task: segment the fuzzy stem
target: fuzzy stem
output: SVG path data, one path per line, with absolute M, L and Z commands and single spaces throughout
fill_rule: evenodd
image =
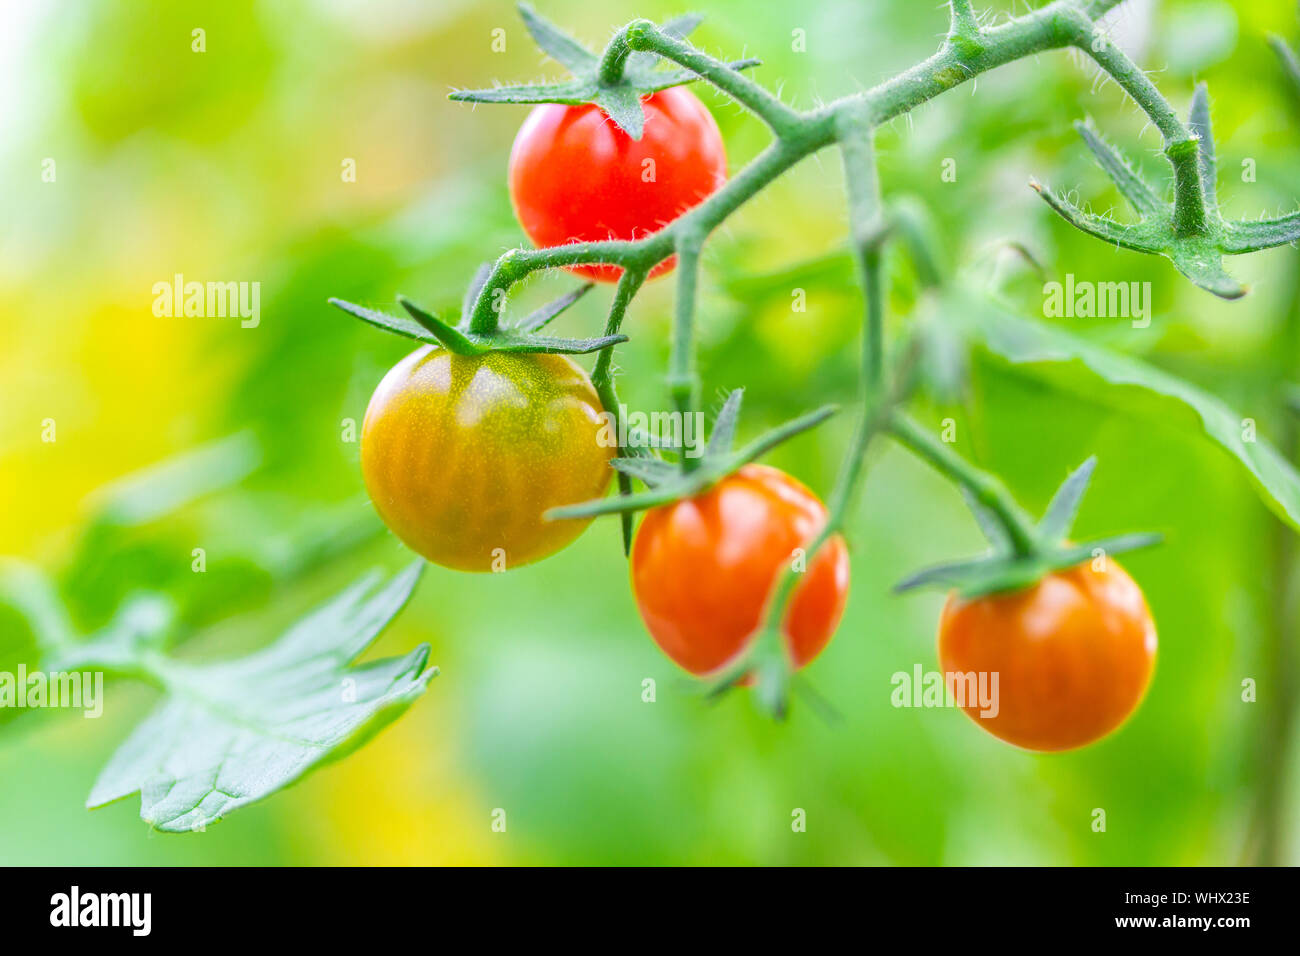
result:
M 699 237 L 687 234 L 678 241 L 677 285 L 670 360 L 667 382 L 674 408 L 684 422 L 696 405 L 698 386 L 693 335 L 700 252 L 702 241 Z M 688 472 L 698 466 L 698 460 L 684 453 L 680 457 L 682 470 Z
M 1032 555 L 1038 547 L 1034 524 L 1014 500 L 998 478 L 973 466 L 916 422 L 900 412 L 895 412 L 890 421 L 889 430 L 894 437 L 950 480 L 967 490 L 971 496 L 996 516 L 1006 532 L 1015 554 L 1022 557 Z
M 682 40 L 664 33 L 648 20 L 636 20 L 625 31 L 627 45 L 636 50 L 655 53 L 694 72 L 729 95 L 767 123 L 778 136 L 796 132 L 803 123 L 803 117 L 765 89 L 729 66 L 702 52 Z
M 608 346 L 600 351 L 592 373 L 592 381 L 606 413 L 610 416 L 615 426 L 614 432 L 616 436 L 622 434 L 622 411 L 613 379 L 613 346 Z M 619 332 L 628 307 L 645 280 L 646 273 L 628 268 L 619 280 L 611 305 L 605 335 L 613 335 Z M 633 518 L 632 512 L 623 512 L 620 517 L 625 554 L 630 553 Z M 616 479 L 620 495 L 625 496 L 632 493 L 631 477 L 618 471 Z M 625 453 L 621 444 L 617 450 L 619 457 Z
M 609 87 L 618 86 L 623 80 L 623 73 L 628 58 L 632 50 L 628 42 L 628 33 L 635 26 L 635 22 L 617 33 L 608 44 L 601 58 L 598 69 L 598 80 L 601 85 Z

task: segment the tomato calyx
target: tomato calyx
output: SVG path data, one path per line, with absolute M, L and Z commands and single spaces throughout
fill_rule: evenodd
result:
M 894 587 L 897 593 L 925 586 L 935 586 L 956 590 L 961 598 L 968 599 L 1030 587 L 1051 573 L 1073 567 L 1097 558 L 1126 552 L 1160 543 L 1162 535 L 1155 533 L 1128 533 L 1075 544 L 1067 539 L 1096 466 L 1094 455 L 1072 472 L 1057 490 L 1045 514 L 1026 539 L 1016 542 L 1004 520 L 966 491 L 967 503 L 993 548 L 992 553 L 980 557 L 928 568 L 909 577 Z
M 694 496 L 789 439 L 820 424 L 838 411 L 836 405 L 826 405 L 774 428 L 738 449 L 733 448 L 744 388 L 738 388 L 730 392 L 714 423 L 707 445 L 688 470 L 682 448 L 643 431 L 630 428 L 627 449 L 632 455 L 610 459 L 610 465 L 617 471 L 646 485 L 646 491 L 603 498 L 550 510 L 545 516 L 551 520 L 584 518 L 649 509 Z M 675 463 L 664 458 L 655 451 L 676 453 L 680 460 Z
M 378 328 L 425 343 L 440 345 L 455 354 L 468 356 L 481 355 L 492 351 L 522 353 L 586 354 L 628 341 L 627 335 L 617 334 L 585 339 L 560 338 L 536 334 L 546 325 L 594 287 L 590 282 L 548 303 L 512 325 L 481 332 L 472 329 L 471 320 L 475 305 L 492 268 L 485 263 L 477 272 L 464 297 L 461 320 L 454 326 L 402 296 L 397 299 L 410 317 L 394 316 L 336 298 L 329 299 L 330 304 Z
M 540 49 L 570 71 L 572 79 L 562 82 L 502 86 L 491 89 L 453 91 L 448 97 L 455 101 L 526 104 L 557 103 L 571 105 L 594 103 L 634 140 L 640 140 L 644 129 L 645 115 L 640 101 L 649 94 L 698 80 L 700 75 L 688 69 L 659 69 L 660 57 L 657 53 L 632 50 L 628 43 L 628 32 L 654 26 L 646 21 L 635 21 L 614 37 L 601 55 L 597 56 L 579 42 L 539 15 L 527 3 L 518 3 L 518 9 L 528 31 Z M 702 21 L 701 15 L 689 14 L 666 22 L 658 31 L 669 37 L 682 40 Z M 737 71 L 760 65 L 757 59 L 743 59 L 727 65 Z
M 1188 137 L 1171 143 L 1165 152 L 1174 169 L 1175 197 L 1172 204 L 1165 202 L 1120 153 L 1105 142 L 1087 123 L 1076 123 L 1076 128 L 1096 159 L 1140 218 L 1136 224 L 1120 224 L 1111 219 L 1090 214 L 1036 181 L 1030 184 L 1055 211 L 1080 230 L 1115 245 L 1168 258 L 1182 274 L 1198 286 L 1228 300 L 1245 295 L 1247 289 L 1223 269 L 1223 255 L 1243 254 L 1300 240 L 1300 212 L 1268 220 L 1225 220 L 1218 206 L 1216 159 L 1205 83 L 1197 86 L 1189 113 Z

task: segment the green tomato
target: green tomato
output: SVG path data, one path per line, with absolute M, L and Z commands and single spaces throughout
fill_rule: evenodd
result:
M 599 398 L 584 369 L 563 355 L 491 352 L 469 358 L 427 345 L 401 360 L 382 380 L 368 405 L 362 435 L 361 460 L 365 484 L 378 513 L 401 540 L 432 562 L 458 570 L 485 571 L 518 566 L 550 556 L 578 536 L 590 520 L 548 521 L 542 517 L 547 510 L 601 496 L 610 484 L 612 448 L 600 440 L 605 418 Z

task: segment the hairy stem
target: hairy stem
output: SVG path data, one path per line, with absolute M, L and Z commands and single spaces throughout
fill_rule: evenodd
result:
M 684 423 L 697 404 L 698 382 L 695 364 L 694 333 L 694 317 L 698 279 L 701 239 L 692 235 L 685 235 L 678 242 L 677 287 L 670 359 L 667 383 L 674 408 Z M 692 471 L 699 462 L 682 451 L 680 458 L 682 471 Z
M 923 427 L 901 412 L 895 412 L 890 421 L 889 430 L 896 439 L 926 461 L 951 481 L 963 488 L 998 519 L 1006 533 L 1016 556 L 1027 556 L 1034 553 L 1037 544 L 1034 524 L 1015 501 L 998 478 L 973 466 Z
M 802 116 L 764 88 L 730 67 L 679 39 L 664 33 L 648 20 L 636 20 L 626 28 L 626 43 L 635 50 L 655 53 L 694 72 L 728 94 L 764 121 L 779 136 L 796 133 L 805 122 Z

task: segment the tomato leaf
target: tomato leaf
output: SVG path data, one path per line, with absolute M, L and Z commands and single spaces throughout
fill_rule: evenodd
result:
M 369 576 L 299 622 L 273 644 L 241 659 L 196 665 L 167 659 L 150 665 L 168 693 L 166 698 L 113 755 L 92 788 L 86 804 L 92 809 L 139 791 L 142 820 L 161 830 L 176 832 L 197 830 L 288 785 L 325 762 L 345 756 L 402 713 L 425 689 L 438 670 L 426 667 L 430 647 L 424 643 L 406 655 L 350 666 L 406 603 L 423 567 L 417 562 L 372 595 L 377 577 Z
M 976 295 L 964 294 L 953 300 L 949 315 L 966 318 L 966 328 L 992 353 L 1013 364 L 1029 367 L 1040 377 L 1092 399 L 1100 397 L 1123 404 L 1124 410 L 1169 423 L 1196 423 L 1205 434 L 1235 458 L 1247 472 L 1266 505 L 1292 526 L 1300 530 L 1300 474 L 1266 439 L 1245 440 L 1242 431 L 1243 417 L 1217 398 L 1186 381 L 1135 358 L 1092 344 L 1059 327 L 1018 316 Z M 1122 392 L 1099 393 L 1095 387 L 1095 378 L 1126 388 Z

